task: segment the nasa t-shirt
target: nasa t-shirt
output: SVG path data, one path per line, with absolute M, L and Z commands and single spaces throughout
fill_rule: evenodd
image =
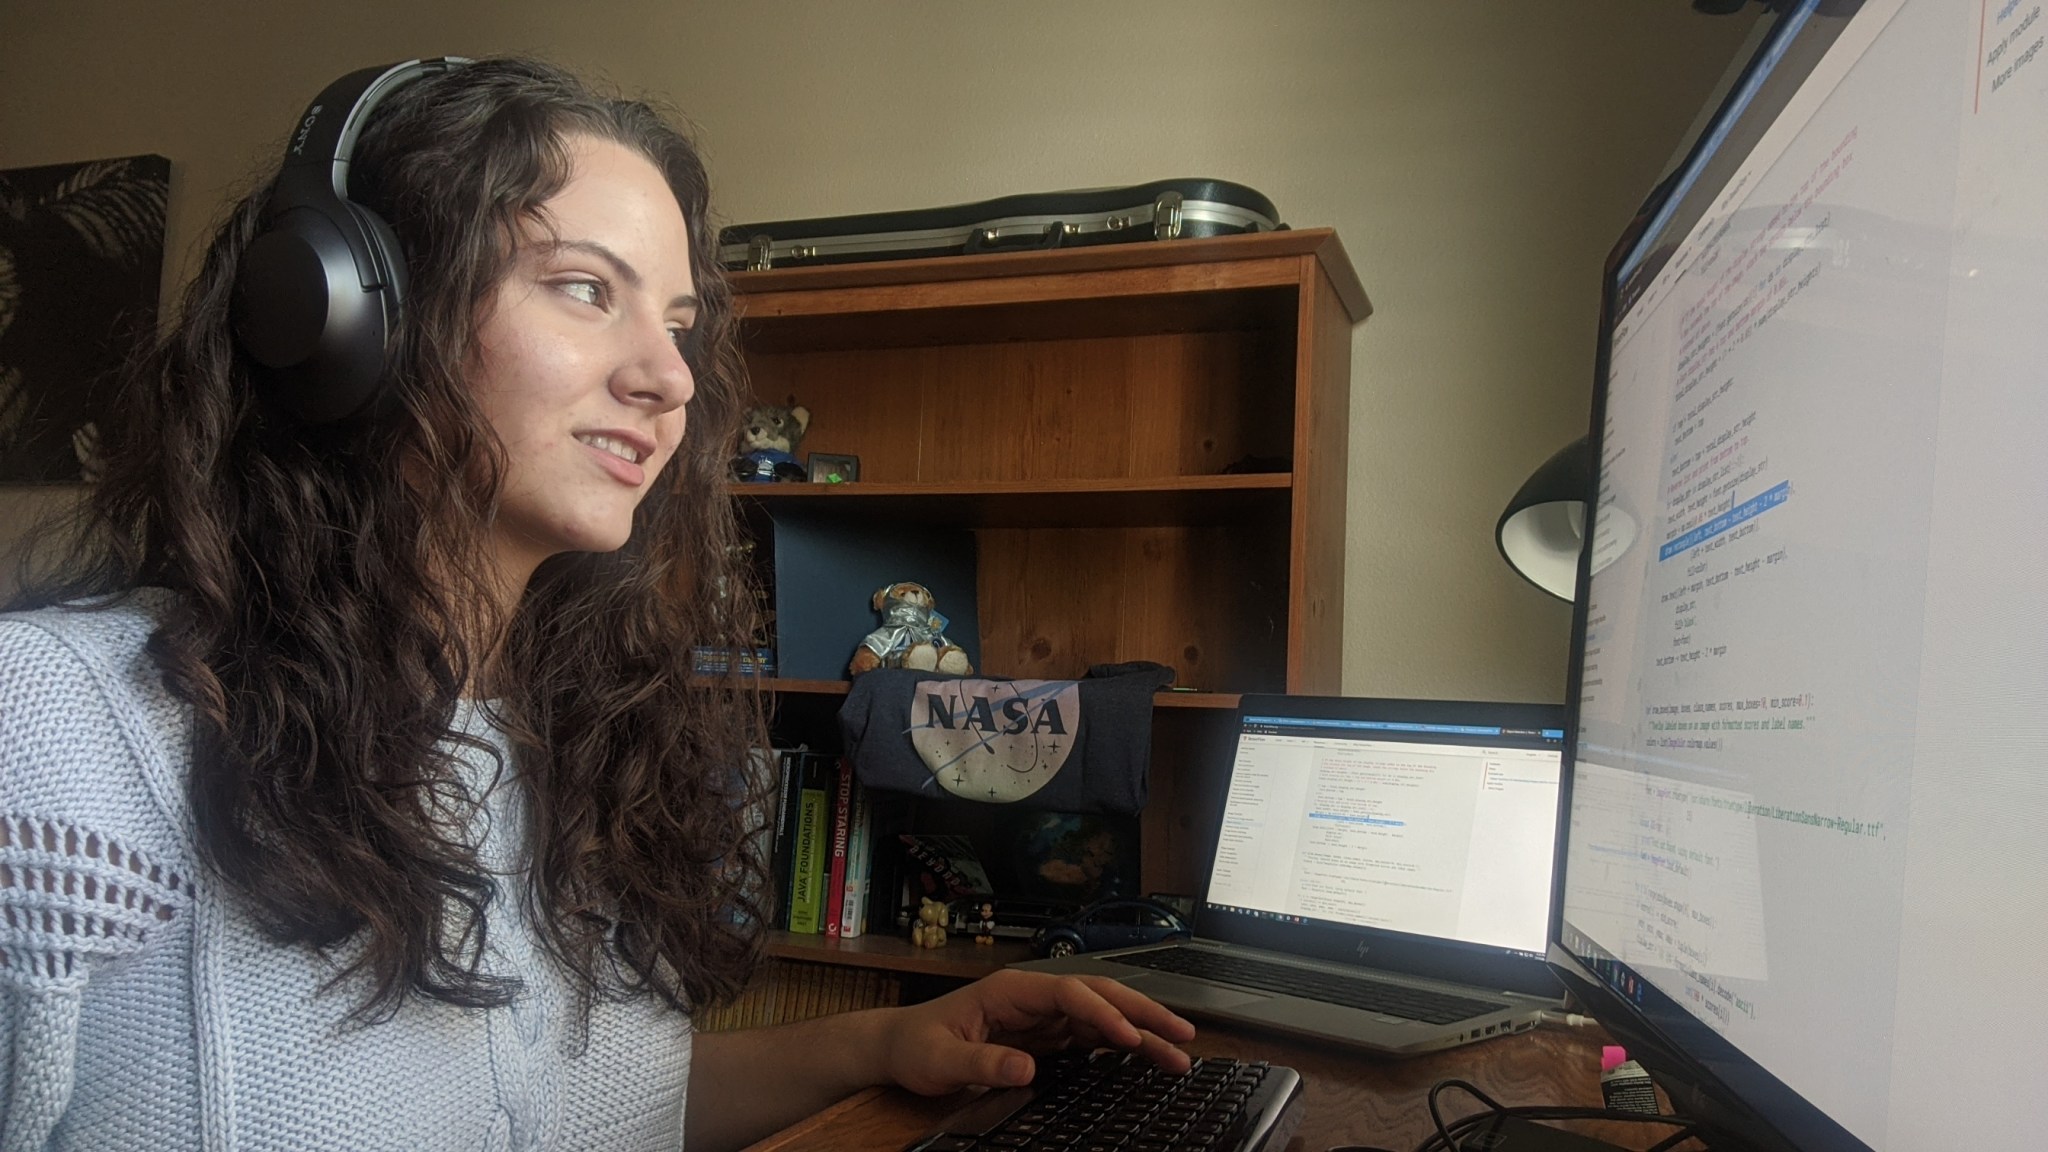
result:
M 1173 682 L 1174 670 L 1152 662 L 1094 666 L 1082 680 L 1011 680 L 988 677 L 957 677 L 909 669 L 875 669 L 856 678 L 838 719 L 862 784 L 930 796 L 950 795 L 990 803 L 1013 803 L 1054 811 L 1136 813 L 1144 807 L 1154 693 Z

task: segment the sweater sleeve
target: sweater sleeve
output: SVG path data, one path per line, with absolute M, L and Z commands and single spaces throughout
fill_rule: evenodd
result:
M 121 814 L 101 798 L 121 790 L 108 782 L 136 771 L 94 670 L 55 635 L 19 618 L 0 618 L 0 1152 L 45 1148 L 71 1099 L 82 998 L 93 968 L 137 953 L 190 902 L 191 881 L 163 863 L 164 854 L 137 847 Z

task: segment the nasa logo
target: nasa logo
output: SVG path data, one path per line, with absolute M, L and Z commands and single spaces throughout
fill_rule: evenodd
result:
M 924 681 L 916 684 L 910 731 L 912 745 L 941 788 L 949 793 L 987 803 L 1013 802 L 1035 793 L 1062 769 L 1079 735 L 1079 686 L 1073 681 L 1000 681 L 967 679 Z
M 952 729 L 971 729 L 983 732 L 1016 735 L 1028 730 L 1063 735 L 1069 734 L 1057 696 L 1045 697 L 1035 701 L 1024 696 L 1014 695 L 998 701 L 984 695 L 973 696 L 962 712 L 959 702 L 936 694 L 925 694 L 925 726 Z M 1003 719 L 1000 728 L 994 716 L 999 710 Z M 1036 719 L 1030 716 L 1035 704 L 1037 711 Z

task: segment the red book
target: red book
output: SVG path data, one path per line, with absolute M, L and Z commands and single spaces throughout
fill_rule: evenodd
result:
M 841 936 L 841 919 L 844 907 L 845 885 L 854 777 L 854 767 L 849 759 L 841 758 L 832 815 L 829 866 L 825 892 L 827 901 L 824 919 L 824 935 L 835 938 Z

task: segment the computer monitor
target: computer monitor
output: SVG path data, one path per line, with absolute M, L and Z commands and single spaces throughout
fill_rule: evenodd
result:
M 2048 70 L 2039 0 L 1809 0 L 1787 5 L 1693 149 L 1615 247 L 1607 275 L 1592 435 L 1597 459 L 1594 526 L 1582 559 L 1569 692 L 1567 829 L 1549 959 L 1563 979 L 1664 1083 L 1678 1107 L 1720 1127 L 1717 1148 L 1910 1150 L 2031 1145 L 2048 1122 L 2048 592 Z

